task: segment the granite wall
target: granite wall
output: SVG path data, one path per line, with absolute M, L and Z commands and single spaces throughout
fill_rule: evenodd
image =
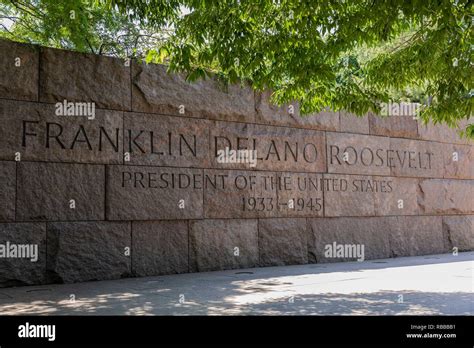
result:
M 424 126 L 411 117 L 355 117 L 347 113 L 327 112 L 301 117 L 297 104 L 276 107 L 269 103 L 269 93 L 255 93 L 247 86 L 224 87 L 214 80 L 186 83 L 181 75 L 168 75 L 162 66 L 0 41 L 0 257 L 0 286 L 95 280 L 252 267 L 341 261 L 325 256 L 325 246 L 335 243 L 365 245 L 365 259 L 431 254 L 473 249 L 474 193 L 473 143 L 459 138 L 455 130 L 442 126 Z M 226 148 L 237 150 L 257 150 L 257 164 L 220 162 L 217 153 Z M 57 114 L 57 103 L 94 103 L 94 117 Z M 12 245 L 37 245 L 37 260 L 11 256 L 7 250 Z

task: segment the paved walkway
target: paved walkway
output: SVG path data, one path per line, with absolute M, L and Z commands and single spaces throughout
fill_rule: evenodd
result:
M 474 315 L 474 295 L 473 291 L 474 271 L 474 252 L 467 252 L 454 256 L 450 254 L 354 262 L 261 268 L 139 278 L 73 284 L 37 286 L 0 289 L 0 315 L 22 314 L 89 315 L 232 315 L 236 314 L 271 315 L 433 315 Z

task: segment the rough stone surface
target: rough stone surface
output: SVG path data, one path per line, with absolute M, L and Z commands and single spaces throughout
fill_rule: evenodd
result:
M 0 40 L 0 189 L 0 236 L 28 238 L 33 233 L 47 250 L 49 259 L 38 265 L 22 265 L 15 271 L 13 261 L 6 262 L 0 284 L 18 285 L 105 279 L 300 263 L 342 261 L 324 256 L 325 245 L 335 243 L 364 244 L 367 259 L 447 252 L 452 249 L 473 250 L 474 183 L 473 142 L 459 138 L 456 130 L 441 126 L 425 126 L 410 117 L 396 116 L 380 118 L 370 113 L 363 117 L 327 110 L 306 116 L 302 115 L 297 101 L 280 107 L 271 103 L 271 91 L 257 92 L 245 84 L 224 86 L 214 77 L 188 84 L 183 74 L 167 74 L 165 66 L 149 64 L 46 48 L 33 47 Z M 95 102 L 95 117 L 56 115 L 56 102 Z M 256 150 L 257 162 L 222 160 L 217 150 Z M 463 128 L 473 121 L 465 120 L 458 127 Z M 14 68 L 15 58 L 20 58 L 20 66 Z M 346 255 L 341 260 L 356 259 Z
M 268 217 L 278 217 L 277 193 L 277 175 L 273 172 L 265 172 L 214 170 L 204 170 L 204 205 L 206 218 L 245 218 Z
M 256 121 L 260 123 L 281 126 L 287 126 L 323 130 L 328 130 L 335 131 L 339 130 L 339 112 L 324 111 L 307 115 L 300 114 L 299 103 L 295 102 L 279 106 L 272 104 L 270 101 L 271 91 L 255 92 L 255 107 L 257 112 Z
M 445 241 L 445 247 L 451 250 L 456 247 L 458 251 L 469 251 L 474 250 L 474 215 L 469 215 L 467 216 L 443 216 L 442 221 L 443 233 Z
M 190 257 L 190 267 L 191 271 L 208 271 L 241 268 L 249 268 L 258 266 L 258 241 L 257 220 L 252 219 L 242 220 L 227 219 L 229 220 L 208 220 L 190 221 L 189 239 Z
M 367 115 L 359 117 L 353 114 L 343 111 L 339 112 L 340 124 L 340 131 L 343 132 L 369 134 L 369 120 Z
M 385 178 L 373 177 L 374 180 L 386 181 L 384 192 L 380 190 L 374 193 L 375 201 L 375 211 L 377 216 L 398 215 L 417 215 L 422 213 L 418 204 L 418 179 L 408 178 L 384 177 Z
M 323 192 L 322 175 L 307 173 L 281 172 L 277 174 L 279 184 L 277 188 L 279 217 L 315 217 L 323 215 Z
M 37 259 L 34 263 L 34 258 L 15 258 L 11 257 L 5 258 L 0 258 L 0 287 L 41 284 L 45 282 L 46 258 L 46 227 L 44 223 L 0 223 L 0 245 L 6 245 L 8 241 L 11 248 L 12 245 L 33 245 L 33 253 L 36 247 Z M 24 255 L 33 257 L 36 255 Z
M 133 104 L 133 111 L 147 112 L 225 120 L 255 122 L 254 92 L 249 86 L 231 85 L 226 88 L 218 83 L 214 78 L 188 83 L 183 75 L 177 74 L 167 74 L 166 66 L 152 64 L 146 65 L 133 62 L 132 94 Z
M 473 146 L 469 145 L 459 145 L 443 144 L 444 154 L 444 178 L 474 179 L 474 151 Z
M 418 198 L 419 188 L 417 179 L 373 176 L 341 175 L 335 175 L 323 174 L 324 181 L 322 185 L 324 190 L 324 206 L 325 216 L 376 216 L 399 215 L 414 215 L 422 213 L 421 209 L 418 205 Z
M 324 171 L 326 167 L 325 148 L 325 138 L 324 133 L 319 131 L 280 127 L 265 126 L 239 123 L 217 122 L 211 130 L 212 163 L 215 168 L 227 168 L 288 171 L 319 172 Z M 252 167 L 247 163 L 219 163 L 217 156 L 219 151 L 227 148 L 234 150 L 257 150 L 257 156 L 256 166 Z
M 450 143 L 463 144 L 474 144 L 474 141 L 465 138 L 461 138 L 459 132 L 465 129 L 468 124 L 474 122 L 471 120 L 462 120 L 458 123 L 458 127 L 452 128 L 444 124 L 438 124 L 434 125 L 431 123 L 425 125 L 421 122 L 418 123 L 418 130 L 420 138 L 424 139 Z
M 9 126 L 0 128 L 0 159 L 14 160 L 17 152 L 21 155 L 21 160 L 32 161 L 49 161 L 87 163 L 122 163 L 123 159 L 122 150 L 122 112 L 106 110 L 95 110 L 95 118 L 90 120 L 86 117 L 70 116 L 56 116 L 54 104 L 0 100 L 0 121 Z
M 332 111 L 322 111 L 320 112 L 306 115 L 302 115 L 296 120 L 296 125 L 303 128 L 307 128 L 324 130 L 331 131 L 340 131 L 340 126 L 339 113 Z
M 367 188 L 367 181 L 372 179 L 371 177 L 350 175 L 327 175 L 323 175 L 325 181 L 324 188 L 324 202 L 325 216 L 375 216 L 375 202 L 374 193 L 365 189 L 362 192 L 362 185 Z
M 166 274 L 183 273 L 188 271 L 188 221 L 149 221 L 145 222 L 132 222 L 132 249 L 133 253 L 132 264 L 132 271 L 135 276 L 148 276 Z
M 425 214 L 470 214 L 474 213 L 474 181 L 472 180 L 425 179 L 420 181 L 419 186 L 418 203 L 422 212 Z
M 441 217 L 437 216 L 405 216 L 401 217 L 394 217 L 390 218 L 394 222 L 390 225 L 395 227 L 390 230 L 389 236 L 391 253 L 391 257 L 423 255 L 442 253 L 448 251 L 444 246 Z
M 369 117 L 370 134 L 375 135 L 396 137 L 411 138 L 418 138 L 418 121 L 411 116 L 393 116 L 383 117 L 372 114 L 368 114 L 368 119 Z
M 99 220 L 104 219 L 104 185 L 105 172 L 103 166 L 96 165 L 63 164 L 55 163 L 22 162 L 18 164 L 17 183 L 17 221 L 31 221 L 90 220 Z
M 327 138 L 327 153 L 328 173 L 369 174 L 390 175 L 390 166 L 389 168 L 386 154 L 390 146 L 390 139 L 386 137 L 377 137 L 365 135 L 341 133 L 336 133 L 328 132 L 326 136 Z M 376 156 L 378 151 L 380 157 Z
M 258 244 L 259 248 L 259 262 L 260 266 L 276 266 L 294 264 L 304 264 L 308 262 L 308 247 L 307 239 L 308 235 L 307 230 L 306 219 L 302 218 L 285 218 L 283 219 L 263 219 L 259 220 Z
M 47 236 L 48 250 L 47 269 L 48 279 L 53 282 L 70 283 L 97 280 L 116 279 L 131 276 L 131 256 L 126 254 L 131 252 L 131 240 L 130 223 L 108 222 L 59 222 L 48 224 Z
M 203 175 L 202 170 L 195 169 L 159 167 L 131 166 L 107 166 L 107 190 L 106 215 L 108 220 L 144 220 L 201 218 L 203 210 Z
M 125 113 L 124 120 L 125 129 L 124 140 L 124 152 L 131 154 L 128 164 L 193 167 L 209 167 L 209 159 L 210 155 L 209 146 L 209 130 L 211 122 L 205 120 L 180 117 L 156 116 L 158 115 L 135 113 Z
M 125 60 L 96 55 L 80 53 L 48 48 L 42 48 L 41 53 L 40 76 L 40 101 L 53 103 L 66 101 L 77 102 L 94 102 L 97 108 L 124 110 L 130 110 L 131 104 L 130 81 L 130 68 Z
M 0 40 L 0 52 L 3 52 L 0 56 L 0 98 L 38 101 L 38 73 L 39 51 L 36 47 L 4 40 Z
M 438 178 L 442 178 L 444 173 L 444 166 L 443 159 L 444 155 L 443 150 L 443 145 L 437 142 L 421 141 L 405 139 L 398 139 L 390 138 L 390 149 L 394 151 L 391 162 L 391 175 L 396 176 L 425 177 Z
M 279 106 L 271 102 L 271 98 L 272 92 L 268 90 L 261 92 L 255 92 L 255 109 L 257 114 L 256 119 L 259 123 L 288 126 L 296 124 L 297 120 L 300 116 L 299 103 L 295 102 Z
M 16 183 L 16 166 L 15 162 L 0 161 L 0 221 L 12 221 L 15 219 L 15 215 Z
M 390 217 L 378 218 L 349 218 L 344 217 L 340 218 L 308 219 L 310 230 L 308 242 L 309 263 L 320 263 L 346 261 L 353 261 L 357 259 L 357 256 L 352 258 L 346 257 L 340 258 L 326 257 L 325 250 L 327 245 L 333 246 L 334 241 L 338 245 L 342 244 L 359 245 L 364 246 L 364 256 L 365 260 L 371 259 L 386 258 L 390 256 L 390 247 L 388 237 L 391 232 L 394 228 L 391 223 Z

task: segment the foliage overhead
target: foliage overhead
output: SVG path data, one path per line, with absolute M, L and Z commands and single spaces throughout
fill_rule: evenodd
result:
M 334 110 L 346 110 L 361 115 L 369 111 L 380 113 L 381 103 L 407 101 L 418 102 L 431 101 L 418 115 L 425 121 L 442 122 L 454 127 L 460 119 L 469 119 L 472 113 L 473 79 L 473 0 L 363 0 L 359 1 L 339 0 L 316 1 L 306 0 L 168 0 L 68 0 L 1 0 L 2 16 L 16 17 L 12 26 L 4 30 L 0 35 L 17 40 L 98 53 L 143 58 L 148 62 L 167 63 L 171 71 L 187 71 L 189 80 L 204 78 L 212 72 L 228 82 L 248 81 L 257 89 L 271 88 L 274 92 L 274 100 L 279 103 L 299 101 L 302 113 L 316 112 L 328 107 Z M 465 130 L 466 135 L 474 138 L 474 125 L 469 125 Z M 71 10 L 76 14 L 73 20 L 70 15 Z

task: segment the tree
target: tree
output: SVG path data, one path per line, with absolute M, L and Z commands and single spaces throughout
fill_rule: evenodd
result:
M 0 36 L 11 40 L 42 45 L 46 46 L 120 57 L 142 57 L 151 49 L 158 47 L 166 40 L 166 32 L 156 30 L 156 26 L 149 26 L 143 21 L 139 23 L 130 20 L 127 15 L 111 10 L 103 4 L 88 0 L 69 0 L 65 1 L 51 0 L 1 0 L 0 5 L 1 31 Z
M 369 111 L 380 112 L 381 104 L 406 98 L 430 100 L 429 106 L 423 108 L 420 117 L 425 121 L 441 122 L 453 126 L 461 119 L 469 119 L 472 113 L 473 77 L 472 71 L 473 21 L 472 0 L 423 0 L 401 1 L 367 0 L 357 1 L 339 0 L 317 1 L 287 0 L 170 0 L 100 0 L 93 2 L 75 0 L 71 3 L 87 4 L 122 19 L 160 35 L 160 42 L 141 46 L 140 55 L 150 61 L 168 64 L 171 71 L 186 71 L 190 80 L 201 78 L 212 72 L 229 82 L 250 81 L 256 89 L 271 88 L 274 99 L 278 104 L 295 100 L 300 103 L 302 113 L 310 113 L 328 107 L 334 110 L 344 109 L 360 115 Z M 465 128 L 465 134 L 474 138 L 474 124 Z M 50 1 L 28 1 L 28 3 L 44 4 Z M 54 17 L 56 13 L 47 14 Z

